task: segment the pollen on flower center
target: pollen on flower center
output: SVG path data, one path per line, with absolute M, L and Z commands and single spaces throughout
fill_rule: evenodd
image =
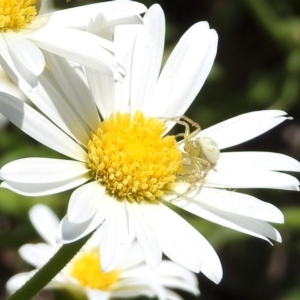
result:
M 182 165 L 182 154 L 178 147 L 174 136 L 162 136 L 165 130 L 165 126 L 163 122 L 156 118 L 146 118 L 142 112 L 136 112 L 133 117 L 127 113 L 123 114 L 117 113 L 102 122 L 99 126 L 96 133 L 93 133 L 88 144 L 88 151 L 87 164 L 90 169 L 95 180 L 105 185 L 107 191 L 114 196 L 120 199 L 125 199 L 138 202 L 145 200 L 150 201 L 160 198 L 165 192 L 173 187 L 177 174 L 181 171 Z
M 38 4 L 36 0 L 0 0 L 1 5 L 0 6 L 0 31 L 7 31 L 12 30 L 12 31 L 20 29 L 30 22 L 36 16 L 37 12 L 37 4 Z
M 77 257 L 75 257 L 72 261 L 69 266 L 69 273 L 71 277 L 75 278 L 82 287 L 94 289 L 99 289 L 104 291 L 109 290 L 110 286 L 115 283 L 118 279 L 119 272 L 116 270 L 105 273 L 101 271 L 100 259 L 99 250 L 94 248 L 92 251 L 80 253 Z

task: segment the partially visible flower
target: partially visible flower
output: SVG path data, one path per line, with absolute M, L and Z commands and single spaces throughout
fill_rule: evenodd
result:
M 10 79 L 5 72 L 1 66 L 0 67 L 0 92 L 4 92 L 12 95 L 20 99 L 21 100 L 25 101 L 28 99 L 27 98 L 24 94 Z M 6 126 L 9 121 L 0 113 L 0 130 L 4 128 Z
M 117 298 L 125 299 L 139 296 L 156 297 L 160 300 L 183 300 L 178 294 L 170 289 L 182 290 L 196 295 L 200 295 L 196 276 L 192 273 L 170 261 L 163 260 L 158 268 L 152 270 L 144 264 L 143 256 L 137 243 L 132 243 L 121 261 L 115 269 L 105 273 L 101 271 L 101 254 L 99 254 L 99 236 L 102 232 L 98 230 L 82 249 L 54 279 L 48 284 L 47 288 L 62 288 L 70 290 L 74 292 L 83 292 L 89 300 L 95 300 Z M 59 221 L 51 209 L 44 205 L 36 205 L 31 209 L 29 214 L 31 221 L 38 233 L 42 236 L 46 243 L 33 244 L 25 244 L 19 250 L 21 257 L 27 262 L 37 269 L 30 272 L 20 273 L 10 278 L 7 284 L 7 289 L 10 294 L 19 288 L 40 268 L 57 252 L 60 247 L 55 242 L 55 234 Z
M 57 236 L 58 242 L 67 243 L 77 240 L 101 225 L 102 234 L 99 239 L 102 267 L 105 272 L 114 269 L 122 258 L 133 234 L 141 247 L 146 263 L 154 268 L 159 265 L 163 253 L 175 262 L 192 271 L 201 272 L 216 283 L 222 278 L 222 269 L 218 256 L 206 239 L 185 220 L 170 208 L 175 205 L 196 215 L 230 228 L 267 240 L 281 241 L 280 233 L 267 222 L 283 223 L 283 215 L 276 207 L 246 194 L 230 191 L 239 188 L 272 188 L 292 190 L 299 190 L 299 183 L 295 177 L 275 171 L 300 171 L 300 162 L 281 154 L 258 152 L 218 153 L 223 149 L 252 139 L 288 119 L 285 112 L 277 110 L 258 111 L 241 115 L 201 131 L 190 133 L 188 128 L 188 119 L 181 117 L 197 95 L 210 71 L 216 54 L 218 37 L 215 31 L 205 22 L 196 23 L 183 35 L 160 73 L 164 44 L 165 32 L 164 15 L 159 5 L 153 5 L 143 17 L 143 25 L 116 25 L 113 38 L 116 46 L 122 45 L 131 55 L 126 66 L 127 74 L 122 82 L 115 82 L 112 78 L 86 68 L 85 73 L 76 65 L 54 55 L 46 54 L 50 71 L 46 69 L 38 79 L 39 83 L 38 93 L 31 93 L 30 98 L 48 118 L 9 95 L 0 93 L 0 111 L 27 134 L 47 146 L 72 159 L 26 158 L 9 163 L 0 170 L 2 186 L 25 196 L 38 196 L 57 193 L 75 188 L 70 199 L 67 213 L 60 224 Z M 166 134 L 176 122 L 186 126 L 185 131 L 177 137 Z M 93 32 L 107 29 L 106 21 L 97 19 L 89 29 Z M 213 148 L 215 162 L 200 154 L 204 148 L 207 154 Z M 202 147 L 200 141 L 203 136 L 209 138 L 212 146 Z M 191 142 L 199 153 L 184 147 L 185 141 Z M 184 139 L 177 143 L 176 138 Z
M 24 79 L 32 86 L 36 85 L 35 75 L 37 76 L 43 71 L 45 64 L 43 55 L 39 48 L 46 50 L 88 66 L 120 80 L 119 67 L 114 55 L 115 50 L 113 44 L 106 40 L 89 33 L 82 30 L 87 28 L 90 22 L 94 18 L 99 14 L 113 24 L 120 20 L 126 23 L 133 16 L 145 12 L 146 8 L 143 4 L 132 1 L 111 1 L 102 3 L 87 5 L 75 8 L 58 11 L 47 14 L 38 15 L 39 9 L 45 0 L 1 0 L 0 17 L 0 63 L 7 73 L 12 77 L 12 72 L 11 68 L 15 67 Z

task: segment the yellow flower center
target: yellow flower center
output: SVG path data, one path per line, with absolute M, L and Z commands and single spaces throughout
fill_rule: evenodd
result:
M 156 200 L 173 187 L 177 175 L 182 170 L 182 154 L 178 147 L 174 136 L 162 136 L 166 128 L 163 122 L 156 118 L 146 118 L 142 112 L 136 112 L 133 117 L 127 113 L 123 114 L 117 113 L 102 122 L 95 133 L 93 133 L 88 144 L 88 150 L 87 165 L 91 169 L 93 177 L 99 182 L 105 185 L 107 191 L 117 198 L 136 202 Z
M 80 254 L 71 261 L 70 266 L 69 272 L 70 276 L 76 279 L 82 287 L 88 287 L 86 288 L 105 290 L 103 291 L 109 290 L 110 286 L 115 283 L 118 279 L 119 272 L 115 270 L 105 273 L 104 274 L 101 270 L 100 260 L 99 249 L 94 249 L 88 252 L 84 252 Z
M 40 1 L 30 0 L 0 0 L 0 32 L 3 32 L 11 30 L 14 31 L 22 28 L 31 21 L 36 15 L 39 8 Z

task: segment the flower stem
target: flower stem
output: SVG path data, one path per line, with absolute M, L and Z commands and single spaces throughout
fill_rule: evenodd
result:
M 7 298 L 7 300 L 30 300 L 60 272 L 65 266 L 76 254 L 82 247 L 86 242 L 92 234 L 92 233 L 87 236 L 73 243 L 69 244 L 63 245 L 54 256 L 50 259 L 46 265 L 45 265 L 17 291 L 14 294 Z

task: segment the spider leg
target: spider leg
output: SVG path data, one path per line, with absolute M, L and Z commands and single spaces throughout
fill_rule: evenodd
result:
M 197 128 L 194 131 L 189 134 L 189 139 L 193 138 L 193 137 L 201 131 L 201 129 L 200 125 L 188 117 L 184 115 L 180 118 L 186 121 L 185 122 L 191 126 Z
M 185 131 L 184 133 L 180 133 L 175 136 L 176 137 L 182 136 L 184 139 L 188 137 L 190 134 L 190 127 L 188 122 L 180 120 L 185 116 L 180 116 L 182 117 L 171 118 L 170 120 L 185 127 Z
M 191 167 L 192 171 L 191 172 L 187 171 L 187 173 L 178 176 L 181 177 L 186 181 L 190 183 L 189 187 L 184 192 L 180 194 L 175 198 L 169 201 L 172 202 L 188 194 L 196 187 L 198 183 L 202 181 L 201 185 L 202 184 L 204 183 L 203 179 L 204 179 L 208 172 L 211 167 L 211 164 L 206 160 L 202 158 L 196 157 L 191 157 L 190 160 L 190 164 L 186 166 Z M 186 156 L 188 157 L 187 153 Z
M 199 173 L 201 174 L 201 178 L 204 178 L 207 174 L 209 170 L 210 170 L 212 166 L 211 163 L 204 159 L 199 157 L 193 157 L 193 165 L 197 168 L 198 172 Z M 198 165 L 201 165 L 206 168 L 204 169 L 200 169 L 200 166 Z
M 172 121 L 176 123 L 185 127 L 185 131 L 184 133 L 180 133 L 175 136 L 176 138 L 178 137 L 182 137 L 185 139 L 190 139 L 196 135 L 197 133 L 201 131 L 201 129 L 200 125 L 188 117 L 184 115 L 181 116 L 169 118 L 161 118 L 164 119 L 167 121 Z M 192 132 L 191 133 L 190 127 L 194 127 L 197 129 Z

